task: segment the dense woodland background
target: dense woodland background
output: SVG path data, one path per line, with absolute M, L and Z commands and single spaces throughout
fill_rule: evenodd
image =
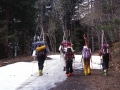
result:
M 72 44 L 73 42 L 73 48 L 75 49 L 75 53 L 81 51 L 83 44 L 84 46 L 83 34 L 87 34 L 87 38 L 89 43 L 89 45 L 93 52 L 100 49 L 100 46 L 102 42 L 102 33 L 104 30 L 104 42 L 108 42 L 111 46 L 112 43 L 120 41 L 120 0 L 0 0 L 0 59 L 19 56 L 27 55 L 31 55 L 33 50 L 32 45 L 32 43 L 41 39 L 40 35 L 43 29 L 44 32 L 46 45 L 47 45 L 50 51 L 55 53 L 58 52 L 59 45 L 63 39 L 63 34 L 66 33 L 66 37 L 64 38 L 70 37 Z

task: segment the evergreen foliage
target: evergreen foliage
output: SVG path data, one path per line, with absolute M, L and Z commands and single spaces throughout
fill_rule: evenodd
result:
M 32 48 L 31 43 L 33 42 L 33 38 L 35 35 L 40 36 L 43 27 L 45 34 L 45 39 L 49 45 L 49 48 L 51 48 L 51 51 L 54 52 L 58 51 L 59 45 L 60 43 L 63 39 L 63 31 L 71 32 L 70 33 L 69 35 L 67 32 L 67 37 L 70 36 L 73 44 L 73 48 L 77 51 L 81 51 L 83 44 L 84 46 L 83 33 L 87 34 L 87 37 L 91 47 L 95 47 L 97 49 L 96 47 L 101 44 L 101 31 L 103 30 L 105 33 L 105 38 L 107 42 L 111 43 L 120 40 L 120 17 L 119 19 L 120 15 L 119 7 L 120 1 L 118 0 L 95 0 L 91 2 L 89 2 L 86 6 L 81 3 L 85 0 L 0 0 L 0 45 L 4 46 L 4 47 L 1 52 L 5 51 L 4 52 L 6 57 L 10 57 L 22 55 L 27 54 L 31 55 L 32 51 Z M 74 8 L 76 7 L 80 8 L 77 10 Z M 91 4 L 90 8 L 86 8 L 89 7 L 89 4 Z M 74 15 L 78 15 L 76 16 L 74 18 Z M 94 51 L 94 49 L 91 50 Z M 77 14 L 75 13 L 78 12 Z M 16 53 L 17 55 L 14 54 Z
M 28 53 L 26 52 L 25 48 L 28 48 L 28 52 L 29 52 L 29 48 L 26 46 L 32 42 L 31 39 L 32 41 L 31 37 L 32 38 L 36 29 L 36 24 L 35 20 L 37 15 L 37 9 L 35 7 L 35 2 L 36 4 L 37 0 L 1 0 L 0 3 L 0 32 L 1 30 L 0 35 L 1 41 L 0 43 L 3 43 L 6 49 L 4 52 L 6 53 L 6 57 L 11 57 L 15 56 L 14 55 L 14 52 L 12 52 L 13 54 L 10 56 L 9 56 L 11 52 L 11 51 L 15 51 L 15 47 L 17 47 L 17 52 L 15 53 L 20 53 L 21 51 L 21 55 L 26 54 Z M 8 52 L 9 48 L 13 48 L 10 51 L 9 50 Z

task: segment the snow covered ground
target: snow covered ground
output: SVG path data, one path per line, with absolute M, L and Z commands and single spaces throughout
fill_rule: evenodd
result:
M 12 64 L 10 64 L 6 66 L 0 67 L 0 90 L 47 90 L 53 87 L 55 87 L 55 83 L 62 82 L 67 79 L 67 78 L 64 71 L 63 70 L 63 64 L 61 60 L 60 59 L 60 55 L 49 55 L 48 57 L 52 59 L 50 59 L 45 61 L 44 65 L 43 76 L 38 76 L 38 65 L 37 61 L 29 62 L 20 62 Z M 98 56 L 92 56 L 91 70 L 92 69 L 100 69 L 102 68 L 100 62 L 101 64 L 100 57 Z M 73 63 L 75 69 L 81 70 L 83 66 L 81 60 L 81 55 L 75 55 L 75 59 L 74 64 Z

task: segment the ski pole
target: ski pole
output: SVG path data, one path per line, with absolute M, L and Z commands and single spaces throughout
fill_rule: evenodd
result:
M 83 57 L 82 55 L 81 61 L 82 65 L 82 70 L 83 68 Z
M 61 51 L 61 55 L 59 56 L 61 56 L 60 60 L 63 67 L 63 71 L 65 71 L 66 67 L 66 63 L 64 57 L 64 55 Z
M 46 71 L 48 75 L 47 68 L 48 70 L 47 60 L 45 60 L 46 62 Z
M 33 74 L 34 62 L 36 57 L 33 57 L 33 63 L 32 70 L 31 76 L 34 76 L 32 74 Z
M 74 61 L 74 73 L 76 77 L 75 65 L 75 59 L 73 59 Z
M 82 70 L 84 75 L 84 60 L 82 55 L 81 61 L 82 65 Z
M 93 61 L 92 63 L 92 57 L 90 58 L 91 64 L 92 70 L 93 68 L 93 64 L 92 66 Z
M 102 66 L 103 60 L 100 55 L 100 62 L 101 60 L 100 64 L 101 62 L 100 68 L 102 71 Z
M 92 62 L 93 64 L 92 59 L 92 55 L 90 59 L 91 64 L 90 64 L 93 70 L 93 65 Z M 92 73 L 94 73 L 92 72 L 94 71 L 90 69 Z
M 84 69 L 83 62 L 84 64 L 83 59 L 83 54 L 81 58 L 82 69 L 80 70 L 83 70 L 83 74 L 84 73 Z
M 60 50 L 60 60 L 61 62 L 62 53 Z

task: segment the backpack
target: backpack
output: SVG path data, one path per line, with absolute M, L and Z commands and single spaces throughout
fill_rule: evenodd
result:
M 108 50 L 108 46 L 109 48 L 108 44 L 103 44 L 102 46 L 102 50 L 103 54 L 105 54 L 109 53 Z
M 90 59 L 91 57 L 91 52 L 90 48 L 84 47 L 82 53 L 83 51 L 83 59 Z
M 37 54 L 37 56 L 44 56 L 45 54 L 43 49 L 42 51 L 38 51 Z
M 48 51 L 45 49 L 46 50 L 38 51 L 36 53 L 37 57 L 45 58 L 47 54 Z
M 67 48 L 67 52 L 65 54 L 65 59 L 68 60 L 72 60 L 74 57 L 74 55 L 72 51 L 71 52 L 71 48 Z

